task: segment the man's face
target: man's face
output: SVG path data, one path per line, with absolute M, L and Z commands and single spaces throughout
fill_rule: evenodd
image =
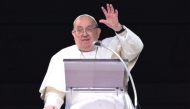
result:
M 82 16 L 78 18 L 77 18 L 74 24 L 74 31 L 73 29 L 72 34 L 74 37 L 75 42 L 79 49 L 83 51 L 90 51 L 94 49 L 93 42 L 98 40 L 99 36 L 101 31 L 100 28 L 97 28 L 95 23 L 90 17 L 86 16 Z

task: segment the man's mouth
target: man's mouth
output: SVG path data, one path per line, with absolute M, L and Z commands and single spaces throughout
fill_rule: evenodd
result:
M 89 41 L 91 39 L 84 39 L 81 41 Z

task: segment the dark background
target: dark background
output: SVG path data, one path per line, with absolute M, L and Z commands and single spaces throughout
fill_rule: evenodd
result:
M 79 15 L 86 13 L 95 17 L 97 21 L 102 18 L 105 18 L 100 7 L 106 5 L 106 3 L 112 3 L 115 8 L 119 10 L 119 19 L 121 23 L 125 25 L 137 34 L 142 40 L 144 44 L 144 48 L 135 67 L 131 72 L 133 76 L 137 89 L 138 99 L 142 109 L 190 109 L 190 56 L 190 4 L 189 0 L 140 0 L 136 1 L 132 0 L 55 0 L 46 0 L 42 1 L 36 0 L 1 0 L 0 3 L 0 60 L 1 61 L 0 68 L 1 69 L 0 76 L 0 109 L 43 109 L 43 102 L 40 98 L 39 88 L 44 77 L 51 57 L 57 52 L 63 48 L 75 44 L 71 33 L 73 20 Z M 101 39 L 115 35 L 114 32 L 103 24 L 98 24 L 102 28 Z M 133 94 L 131 86 L 129 86 L 129 93 L 133 101 Z

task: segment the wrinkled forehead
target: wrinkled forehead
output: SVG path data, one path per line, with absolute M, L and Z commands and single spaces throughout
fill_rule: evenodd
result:
M 73 27 L 75 28 L 76 27 L 81 27 L 79 26 L 83 27 L 92 26 L 97 26 L 97 23 L 93 17 L 88 15 L 80 15 L 82 16 L 78 16 L 73 23 Z

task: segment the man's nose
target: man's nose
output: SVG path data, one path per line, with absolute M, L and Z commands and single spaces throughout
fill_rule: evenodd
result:
M 88 35 L 88 34 L 85 29 L 83 32 L 83 37 L 89 36 Z

